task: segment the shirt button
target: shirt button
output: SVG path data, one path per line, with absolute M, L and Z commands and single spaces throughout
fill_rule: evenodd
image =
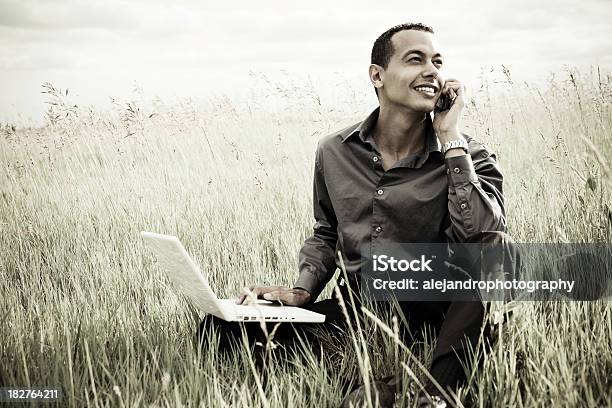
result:
M 456 167 L 453 169 L 454 173 L 459 173 L 462 171 L 457 167 Z
M 467 204 L 466 203 L 462 203 L 460 206 L 461 209 L 465 209 L 467 208 Z
M 380 159 L 376 156 L 375 156 L 371 159 L 375 162 L 378 162 L 379 160 Z
M 382 231 L 382 227 L 381 226 L 378 226 L 378 228 L 377 226 L 375 230 L 378 234 L 379 233 Z
M 377 194 L 379 195 L 383 195 L 384 191 L 382 189 L 378 189 L 380 190 L 377 190 Z

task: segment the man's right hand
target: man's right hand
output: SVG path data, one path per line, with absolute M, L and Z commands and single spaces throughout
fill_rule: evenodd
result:
M 307 291 L 303 289 L 278 286 L 252 286 L 243 288 L 236 300 L 236 304 L 248 304 L 253 299 L 262 299 L 279 302 L 284 305 L 291 306 L 302 306 L 308 303 L 311 298 L 311 294 Z

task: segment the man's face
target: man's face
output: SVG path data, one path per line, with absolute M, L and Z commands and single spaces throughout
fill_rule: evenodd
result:
M 433 111 L 437 100 L 440 96 L 444 81 L 439 71 L 442 67 L 443 61 L 436 38 L 432 33 L 413 30 L 403 30 L 393 35 L 391 39 L 394 48 L 394 52 L 387 67 L 380 74 L 383 85 L 378 91 L 381 104 L 384 102 L 408 109 L 412 111 L 427 113 Z

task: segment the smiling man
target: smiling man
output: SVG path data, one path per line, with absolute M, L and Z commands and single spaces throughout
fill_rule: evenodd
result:
M 293 288 L 273 286 L 245 288 L 238 298 L 237 303 L 246 302 L 250 293 L 262 298 L 302 307 L 325 314 L 327 327 L 338 325 L 344 320 L 336 298 L 314 302 L 343 261 L 349 282 L 340 277 L 338 283 L 346 301 L 349 288 L 358 292 L 363 247 L 370 248 L 371 253 L 384 253 L 385 242 L 412 243 L 507 242 L 501 172 L 494 156 L 482 145 L 459 131 L 459 122 L 465 103 L 465 90 L 459 80 L 443 77 L 444 59 L 432 28 L 421 24 L 404 24 L 390 28 L 376 40 L 373 47 L 369 76 L 381 105 L 361 122 L 323 138 L 316 151 L 314 182 L 314 234 L 304 242 L 299 258 L 299 276 Z M 480 338 L 485 313 L 482 302 L 402 302 L 401 307 L 410 325 L 410 332 L 417 333 L 426 325 L 433 327 L 438 336 L 431 369 L 432 377 L 444 388 L 453 389 L 466 381 L 461 359 L 468 345 L 474 346 Z M 240 335 L 239 323 L 223 323 L 215 318 L 210 318 L 201 325 L 201 333 L 212 324 L 226 336 Z M 385 383 L 376 383 L 383 404 L 392 404 L 394 388 L 391 383 L 385 392 Z M 421 398 L 422 405 L 433 404 L 442 396 L 431 382 L 425 389 L 430 394 L 439 396 L 433 400 Z M 364 391 L 359 389 L 348 396 L 345 403 L 359 403 Z M 292 336 L 293 327 L 277 329 L 276 340 Z M 252 339 L 258 338 L 258 326 L 246 323 L 245 328 Z

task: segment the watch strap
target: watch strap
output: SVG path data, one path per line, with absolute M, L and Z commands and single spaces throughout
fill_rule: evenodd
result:
M 457 139 L 449 141 L 443 144 L 441 148 L 442 149 L 442 153 L 445 155 L 448 150 L 455 148 L 462 148 L 467 154 L 468 152 L 468 144 L 466 140 L 464 139 Z

